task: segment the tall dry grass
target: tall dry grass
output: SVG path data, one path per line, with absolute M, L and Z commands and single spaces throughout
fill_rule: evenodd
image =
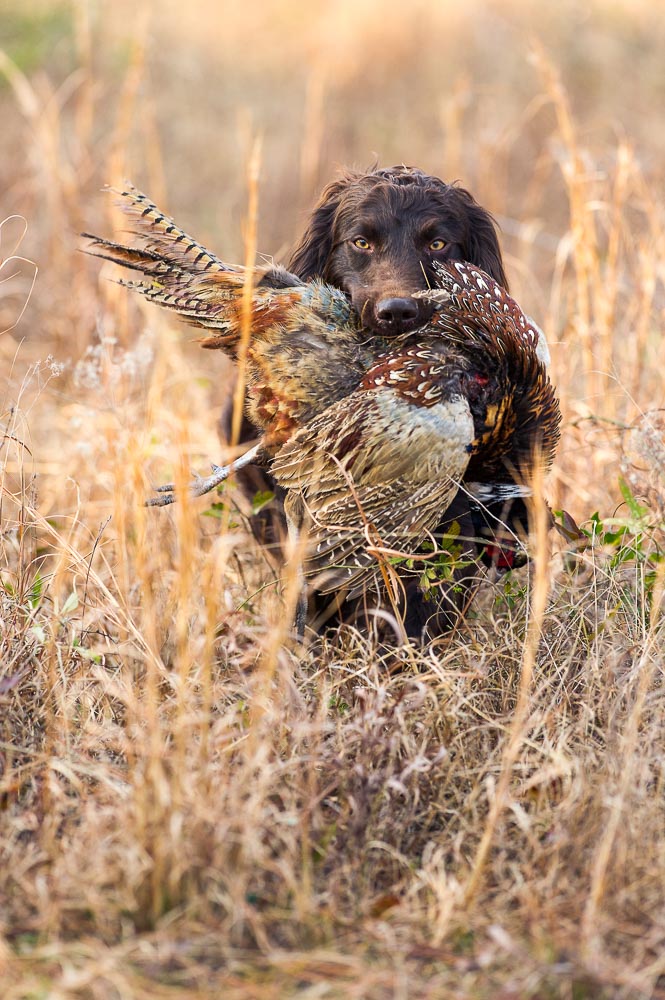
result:
M 2 109 L 0 314 L 2 373 L 0 776 L 0 979 L 3 997 L 501 997 L 665 997 L 663 786 L 663 419 L 663 135 L 659 127 L 663 19 L 647 2 L 536 7 L 518 2 L 451 5 L 338 2 L 305 10 L 296 4 L 93 5 L 3 4 Z M 531 568 L 483 588 L 463 629 L 428 649 L 378 650 L 356 632 L 305 651 L 292 648 L 274 573 L 248 540 L 246 511 L 228 487 L 215 505 L 187 500 L 163 512 L 141 506 L 152 485 L 221 457 L 214 421 L 230 377 L 157 312 L 130 299 L 78 251 L 80 229 L 107 231 L 118 224 L 97 189 L 129 174 L 194 233 L 232 260 L 257 248 L 278 254 L 295 236 L 304 210 L 338 163 L 367 164 L 375 153 L 384 164 L 406 160 L 466 185 L 500 218 L 514 294 L 547 329 L 565 420 L 559 459 L 542 492 L 589 529 L 589 545 L 575 556 L 537 527 Z M 263 140 L 258 184 L 248 173 L 258 136 Z

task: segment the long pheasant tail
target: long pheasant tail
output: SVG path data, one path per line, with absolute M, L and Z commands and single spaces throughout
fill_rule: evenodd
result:
M 124 191 L 108 188 L 120 197 L 119 203 L 133 224 L 129 234 L 135 237 L 136 246 L 129 246 L 88 233 L 81 234 L 91 241 L 85 252 L 140 273 L 146 280 L 119 282 L 150 300 L 176 313 L 188 323 L 216 331 L 212 346 L 233 348 L 237 337 L 236 307 L 242 293 L 244 268 L 228 266 L 182 230 L 140 191 L 128 184 Z
M 129 246 L 87 233 L 81 234 L 91 241 L 85 252 L 140 273 L 145 280 L 119 282 L 148 299 L 176 313 L 189 324 L 212 331 L 201 343 L 206 348 L 220 348 L 234 352 L 237 347 L 242 321 L 241 303 L 246 274 L 246 268 L 226 264 L 181 229 L 144 194 L 129 184 L 122 190 L 107 188 L 119 197 L 118 203 L 130 220 L 130 235 L 134 237 L 135 246 Z M 259 338 L 263 330 L 285 322 L 292 316 L 291 307 L 305 295 L 316 298 L 320 311 L 332 314 L 333 309 L 320 288 L 314 291 L 280 267 L 256 269 L 259 276 L 252 298 L 252 333 Z

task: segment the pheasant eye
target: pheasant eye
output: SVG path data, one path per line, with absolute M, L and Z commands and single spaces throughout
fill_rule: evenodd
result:
M 363 237 L 356 237 L 352 242 L 355 247 L 362 250 L 370 250 L 370 243 Z
M 446 241 L 440 238 L 437 238 L 430 242 L 428 249 L 433 252 L 439 252 L 443 250 L 446 246 Z

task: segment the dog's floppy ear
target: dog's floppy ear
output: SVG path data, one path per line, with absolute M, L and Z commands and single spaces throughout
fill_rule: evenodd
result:
M 313 210 L 307 226 L 287 264 L 288 270 L 305 280 L 324 276 L 328 259 L 332 249 L 334 218 L 343 196 L 348 187 L 356 181 L 360 175 L 348 172 L 325 187 L 317 204 Z
M 504 268 L 501 250 L 497 234 L 497 228 L 493 218 L 483 207 L 478 204 L 470 193 L 464 189 L 455 187 L 456 192 L 464 199 L 468 222 L 468 230 L 465 251 L 465 259 L 469 262 L 476 265 L 488 274 L 508 292 L 508 282 Z

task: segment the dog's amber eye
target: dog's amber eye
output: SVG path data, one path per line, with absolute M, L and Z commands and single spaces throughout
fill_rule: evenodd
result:
M 438 252 L 443 250 L 446 246 L 446 242 L 441 238 L 437 238 L 432 241 L 429 245 L 429 250 L 433 252 Z
M 357 248 L 363 250 L 370 250 L 370 243 L 363 237 L 358 237 L 353 240 L 353 245 Z

